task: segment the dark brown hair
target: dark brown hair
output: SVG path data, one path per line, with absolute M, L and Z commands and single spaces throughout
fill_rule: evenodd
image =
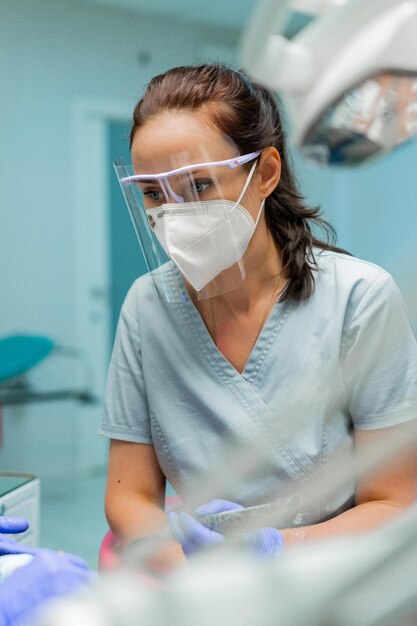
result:
M 242 155 L 272 146 L 276 148 L 281 158 L 281 177 L 278 185 L 265 202 L 265 212 L 267 225 L 282 254 L 283 270 L 289 280 L 281 298 L 299 302 L 308 299 L 314 291 L 314 272 L 317 268 L 313 247 L 341 252 L 345 252 L 334 246 L 336 234 L 332 226 L 320 217 L 320 207 L 311 208 L 306 206 L 291 169 L 278 105 L 269 91 L 248 79 L 245 74 L 220 63 L 177 67 L 153 78 L 135 109 L 130 138 L 132 144 L 135 133 L 150 117 L 167 110 L 191 111 L 215 103 L 220 104 L 212 113 L 212 121 L 218 129 L 232 139 Z M 320 227 L 325 234 L 325 242 L 315 237 L 314 229 Z

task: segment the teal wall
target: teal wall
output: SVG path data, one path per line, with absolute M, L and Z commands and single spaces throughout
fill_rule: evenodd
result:
M 413 142 L 366 166 L 353 170 L 340 172 L 338 179 L 339 194 L 337 198 L 340 212 L 344 215 L 343 241 L 352 248 L 352 252 L 386 267 L 395 277 L 405 290 L 405 294 L 409 299 L 417 281 L 417 182 L 416 178 L 417 160 L 417 143 Z M 409 303 L 415 314 L 414 304 L 411 299 Z
M 392 274 L 401 289 L 413 321 L 417 321 L 417 142 L 411 142 L 394 152 L 366 165 L 356 168 L 332 169 L 302 161 L 295 155 L 296 168 L 301 187 L 308 200 L 313 203 L 322 205 L 324 215 L 336 228 L 338 235 L 338 243 L 353 254 L 382 266 Z

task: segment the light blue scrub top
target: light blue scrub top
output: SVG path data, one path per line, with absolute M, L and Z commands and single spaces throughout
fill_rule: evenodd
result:
M 185 498 L 212 476 L 213 470 L 233 457 L 235 447 L 256 440 L 267 454 L 268 462 L 256 476 L 245 476 L 243 461 L 240 480 L 227 481 L 227 469 L 224 475 L 224 487 L 215 495 L 247 506 L 272 500 L 293 483 L 295 494 L 300 483 L 306 484 L 314 471 L 331 472 L 352 449 L 352 429 L 376 429 L 395 425 L 417 417 L 417 344 L 401 295 L 389 274 L 375 265 L 343 254 L 324 251 L 315 254 L 320 269 L 315 274 L 315 292 L 307 301 L 300 304 L 276 302 L 242 372 L 238 373 L 216 347 L 192 301 L 186 296 L 183 303 L 168 303 L 157 296 L 149 275 L 139 278 L 130 289 L 122 309 L 108 375 L 104 418 L 100 432 L 110 438 L 153 445 L 162 471 L 179 495 Z M 319 502 L 321 520 L 353 505 L 354 479 L 352 475 L 337 492 Z M 174 280 L 180 280 L 179 272 L 171 262 L 164 267 Z

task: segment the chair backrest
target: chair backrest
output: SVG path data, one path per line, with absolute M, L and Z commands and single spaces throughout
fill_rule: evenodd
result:
M 42 336 L 22 335 L 10 335 L 0 339 L 0 383 L 25 373 L 27 371 L 46 358 L 54 347 L 54 342 L 47 337 Z

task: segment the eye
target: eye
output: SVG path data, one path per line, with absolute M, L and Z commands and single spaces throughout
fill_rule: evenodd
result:
M 158 203 L 162 202 L 164 197 L 162 191 L 159 189 L 148 189 L 144 191 L 143 190 L 143 195 L 152 202 Z
M 191 181 L 191 186 L 193 191 L 200 195 L 201 194 L 207 190 L 211 185 L 211 181 L 209 180 L 193 180 L 195 181 Z

